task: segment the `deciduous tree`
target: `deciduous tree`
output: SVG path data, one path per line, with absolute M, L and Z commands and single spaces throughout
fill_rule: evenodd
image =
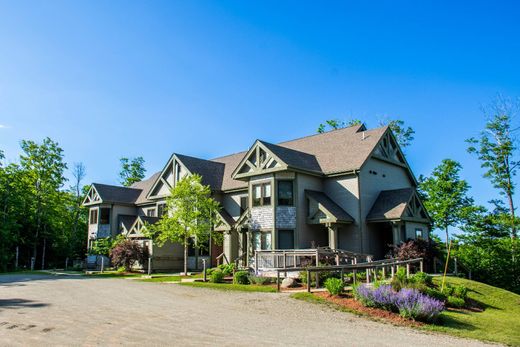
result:
M 121 169 L 119 175 L 121 180 L 121 184 L 125 186 L 130 186 L 134 183 L 143 180 L 145 176 L 146 170 L 144 166 L 145 161 L 144 158 L 139 156 L 130 160 L 129 158 L 124 157 L 120 159 Z

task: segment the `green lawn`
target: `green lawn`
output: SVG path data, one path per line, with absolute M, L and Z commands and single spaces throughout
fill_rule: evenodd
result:
M 184 286 L 199 287 L 208 288 L 227 291 L 235 291 L 258 292 L 269 292 L 276 293 L 276 288 L 270 286 L 252 285 L 230 284 L 222 283 L 200 282 L 183 282 L 179 284 Z
M 441 314 L 441 325 L 429 326 L 425 329 L 436 331 L 445 332 L 453 335 L 503 343 L 510 345 L 520 345 L 520 295 L 498 288 L 478 282 L 453 277 L 449 277 L 446 282 L 452 285 L 464 284 L 469 290 L 468 297 L 480 303 L 486 309 L 482 312 L 468 312 L 446 311 Z M 441 278 L 435 278 L 436 283 L 440 283 Z
M 439 322 L 435 325 L 426 325 L 420 329 L 445 333 L 460 337 L 470 338 L 501 343 L 514 346 L 520 346 L 520 295 L 482 283 L 454 277 L 449 277 L 446 282 L 452 285 L 464 284 L 468 289 L 468 297 L 478 302 L 485 310 L 481 312 L 460 311 L 448 310 L 442 313 Z M 348 311 L 344 308 L 333 304 L 321 298 L 309 293 L 294 293 L 291 297 L 313 303 L 325 304 L 344 311 Z M 434 278 L 435 283 L 440 283 L 441 278 Z
M 85 276 L 90 277 L 111 278 L 118 278 L 139 277 L 144 275 L 141 273 L 122 273 L 115 271 L 106 271 L 102 273 L 98 272 L 91 274 L 85 274 Z
M 189 278 L 189 275 L 188 277 L 176 275 L 169 276 L 165 275 L 166 276 L 159 276 L 150 278 L 146 278 L 140 279 L 140 281 L 147 282 L 180 282 L 182 278 Z

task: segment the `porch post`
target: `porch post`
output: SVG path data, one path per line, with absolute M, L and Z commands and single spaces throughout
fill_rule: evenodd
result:
M 337 231 L 337 226 L 330 225 L 326 228 L 328 228 L 328 233 L 329 247 L 332 249 L 337 249 L 338 247 L 337 240 L 338 242 Z
M 398 245 L 400 242 L 400 224 L 396 222 L 392 222 L 392 226 L 393 242 L 394 245 Z

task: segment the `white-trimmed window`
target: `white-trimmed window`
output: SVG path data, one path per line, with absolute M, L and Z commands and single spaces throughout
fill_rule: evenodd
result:
M 269 232 L 264 232 L 256 231 L 254 232 L 253 233 L 253 246 L 254 250 L 270 250 L 271 248 L 271 233 Z
M 98 209 L 96 208 L 90 210 L 90 216 L 89 221 L 90 219 L 90 224 L 97 224 L 98 222 Z
M 148 208 L 146 213 L 148 217 L 154 217 L 156 216 L 156 212 L 155 208 L 150 208 L 149 210 Z
M 424 238 L 423 237 L 423 229 L 421 228 L 417 228 L 415 229 L 415 233 L 416 239 Z

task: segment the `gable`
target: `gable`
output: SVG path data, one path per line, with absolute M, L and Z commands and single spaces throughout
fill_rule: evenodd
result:
M 189 172 L 177 157 L 175 153 L 170 159 L 157 178 L 150 191 L 147 196 L 148 199 L 160 198 L 169 195 L 171 188 L 175 187 L 175 182 L 187 175 Z
M 429 221 L 429 217 L 423 205 L 416 192 L 414 193 L 407 205 L 407 206 L 403 214 L 403 219 L 417 220 L 422 221 Z
M 91 186 L 83 201 L 82 205 L 89 205 L 98 204 L 103 202 L 97 190 L 96 190 L 94 185 L 91 185 Z
M 233 178 L 237 179 L 271 172 L 283 170 L 287 169 L 287 164 L 285 163 L 269 149 L 259 141 L 257 140 L 246 154 L 243 159 L 232 174 Z

